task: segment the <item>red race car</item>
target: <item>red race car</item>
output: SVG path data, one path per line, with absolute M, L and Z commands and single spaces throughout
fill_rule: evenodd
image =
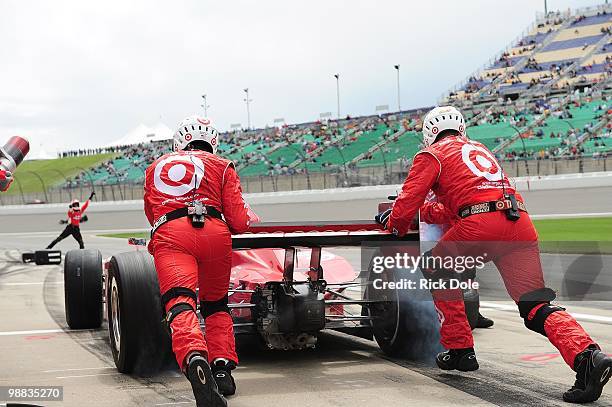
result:
M 249 233 L 233 236 L 233 262 L 229 295 L 229 305 L 234 322 L 235 334 L 258 334 L 266 348 L 283 350 L 314 348 L 318 332 L 327 328 L 364 338 L 375 339 L 385 353 L 396 356 L 419 336 L 414 307 L 405 297 L 410 294 L 407 290 L 387 289 L 373 289 L 373 278 L 399 282 L 403 277 L 399 271 L 387 271 L 384 275 L 371 273 L 371 263 L 363 271 L 355 267 L 345 258 L 322 248 L 366 245 L 373 241 L 377 251 L 381 242 L 399 242 L 418 247 L 418 229 L 401 239 L 382 230 L 372 221 L 303 223 L 299 224 L 265 223 L 251 228 Z M 67 253 L 65 260 L 65 306 L 68 325 L 73 329 L 100 328 L 105 307 L 112 353 L 118 370 L 124 373 L 150 372 L 160 368 L 171 356 L 170 336 L 164 323 L 157 278 L 152 257 L 145 249 L 120 253 L 103 262 L 101 253 L 96 250 L 72 250 Z M 472 322 L 478 317 L 477 299 L 471 293 L 466 293 L 466 309 Z M 145 239 L 130 239 L 130 244 L 143 245 Z M 357 256 L 357 263 L 363 263 L 363 252 Z

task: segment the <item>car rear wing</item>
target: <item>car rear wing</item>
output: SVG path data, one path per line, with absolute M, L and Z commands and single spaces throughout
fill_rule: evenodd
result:
M 252 226 L 247 233 L 232 236 L 232 245 L 234 249 L 277 248 L 306 247 L 322 247 L 359 246 L 366 241 L 413 241 L 418 240 L 418 230 L 412 230 L 405 236 L 400 238 L 383 229 L 380 225 L 373 221 L 367 220 L 353 221 L 313 222 L 290 223 L 276 222 L 263 223 Z
M 310 222 L 294 223 L 261 223 L 251 227 L 247 233 L 232 236 L 232 245 L 234 250 L 269 248 L 278 248 L 285 249 L 283 280 L 288 283 L 292 282 L 295 266 L 296 248 L 301 247 L 311 248 L 311 255 L 308 276 L 310 281 L 323 280 L 323 271 L 321 267 L 321 247 L 359 246 L 366 242 L 416 241 L 419 237 L 418 230 L 411 230 L 405 237 L 398 237 L 381 228 L 377 222 L 366 220 L 361 221 Z

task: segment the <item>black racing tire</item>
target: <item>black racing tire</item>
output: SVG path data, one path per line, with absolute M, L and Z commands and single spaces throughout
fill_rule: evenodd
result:
M 475 329 L 478 321 L 479 313 L 479 295 L 478 290 L 472 289 L 463 290 L 465 312 L 471 329 Z
M 157 275 L 154 264 L 153 258 L 149 253 L 142 251 L 119 253 L 111 258 L 108 272 L 107 297 L 108 328 L 112 353 L 118 371 L 122 373 L 149 374 L 157 372 L 171 360 L 172 352 L 169 332 L 162 321 L 163 315 Z
M 366 299 L 380 301 L 367 307 L 367 315 L 374 318 L 372 322 L 372 333 L 381 350 L 387 355 L 393 357 L 399 357 L 421 361 L 430 360 L 432 356 L 442 349 L 439 343 L 439 327 L 438 318 L 429 291 L 424 291 L 403 289 L 375 290 L 372 285 L 368 285 L 365 294 Z M 390 281 L 414 280 L 420 276 L 413 274 L 405 270 L 387 270 L 383 280 Z M 368 280 L 371 281 L 381 275 L 370 272 Z
M 102 259 L 101 251 L 88 249 L 69 250 L 65 256 L 64 271 L 65 313 L 68 326 L 72 329 L 91 329 L 100 328 L 102 321 L 103 304 Z

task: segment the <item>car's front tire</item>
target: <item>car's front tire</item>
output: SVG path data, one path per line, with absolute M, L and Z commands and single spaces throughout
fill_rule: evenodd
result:
M 160 298 L 158 281 L 152 256 L 145 252 L 133 252 L 121 253 L 111 258 L 108 272 L 107 299 L 108 326 L 112 353 L 118 372 L 143 374 L 154 373 L 167 363 L 171 350 L 169 335 L 162 322 L 163 314 Z

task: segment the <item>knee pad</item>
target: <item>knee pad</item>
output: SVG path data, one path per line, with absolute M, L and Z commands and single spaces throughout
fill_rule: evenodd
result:
M 191 304 L 184 302 L 179 302 L 170 308 L 166 314 L 166 318 L 165 319 L 169 329 L 172 322 L 179 314 L 183 312 L 190 311 L 195 314 L 195 310 Z
M 519 299 L 518 306 L 520 315 L 524 320 L 525 326 L 529 329 L 542 335 L 547 337 L 544 327 L 545 322 L 549 315 L 555 312 L 564 311 L 566 308 L 550 304 L 556 297 L 555 292 L 549 288 L 542 288 L 522 295 Z M 534 318 L 529 319 L 529 315 L 533 309 L 538 308 L 533 317 Z
M 182 297 L 187 297 L 193 299 L 195 304 L 197 301 L 197 295 L 193 290 L 183 287 L 173 287 L 161 296 L 161 301 L 163 305 L 163 309 L 165 309 L 169 301 L 175 298 Z M 186 302 L 178 302 L 169 309 L 166 313 L 164 319 L 169 329 L 173 320 L 181 313 L 187 311 L 195 312 L 194 306 Z
M 226 295 L 219 300 L 213 301 L 208 301 L 202 300 L 200 303 L 200 312 L 203 318 L 205 319 L 214 314 L 218 312 L 225 312 L 231 314 L 228 305 L 228 295 Z

